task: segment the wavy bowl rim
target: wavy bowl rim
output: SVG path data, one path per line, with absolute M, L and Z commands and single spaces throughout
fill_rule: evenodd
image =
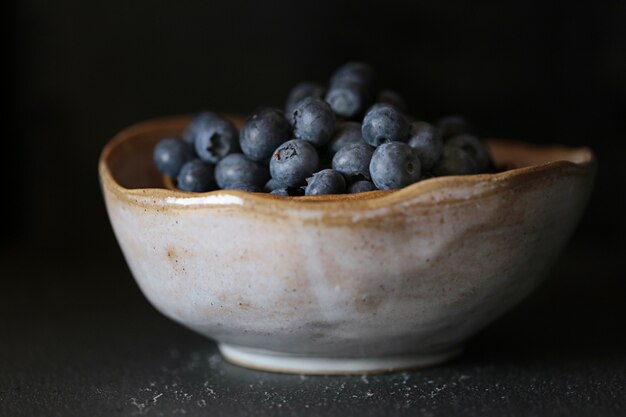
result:
M 457 176 L 445 176 L 426 179 L 398 190 L 375 191 L 353 194 L 290 197 L 278 196 L 266 193 L 254 193 L 235 190 L 216 190 L 199 193 L 192 193 L 164 188 L 126 188 L 116 181 L 107 162 L 109 157 L 115 148 L 149 129 L 190 120 L 191 115 L 179 115 L 147 119 L 131 125 L 121 130 L 108 141 L 101 151 L 98 163 L 98 172 L 102 187 L 136 204 L 145 205 L 174 206 L 178 208 L 194 208 L 212 206 L 224 206 L 234 201 L 257 206 L 274 207 L 279 209 L 296 207 L 326 211 L 342 208 L 359 209 L 371 209 L 394 205 L 408 201 L 430 192 L 489 184 L 502 188 L 510 183 L 515 184 L 550 172 L 565 171 L 576 173 L 581 175 L 593 172 L 597 161 L 593 150 L 588 147 L 571 147 L 553 144 L 549 145 L 539 145 L 517 140 L 488 138 L 488 142 L 552 151 L 556 150 L 584 156 L 580 162 L 560 160 L 493 173 Z M 446 196 L 435 201 L 420 201 L 424 205 L 452 204 L 460 199 Z M 461 200 L 465 201 L 483 198 L 483 193 L 475 193 Z M 233 120 L 242 116 L 226 115 Z

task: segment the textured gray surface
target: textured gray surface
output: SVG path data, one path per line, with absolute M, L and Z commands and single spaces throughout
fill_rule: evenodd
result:
M 0 416 L 105 416 L 128 415 L 166 416 L 311 415 L 364 416 L 384 415 L 473 416 L 626 416 L 626 340 L 623 321 L 625 284 L 616 270 L 625 263 L 610 256 L 610 252 L 573 242 L 548 282 L 524 303 L 469 342 L 466 353 L 453 362 L 435 368 L 385 375 L 353 376 L 319 376 L 281 375 L 247 370 L 223 362 L 213 343 L 163 318 L 142 297 L 120 259 L 103 272 L 98 267 L 27 262 L 19 253 L 4 258 L 3 282 L 12 284 L 0 293 L 1 325 L 0 362 Z M 600 264 L 612 267 L 600 272 L 595 268 Z

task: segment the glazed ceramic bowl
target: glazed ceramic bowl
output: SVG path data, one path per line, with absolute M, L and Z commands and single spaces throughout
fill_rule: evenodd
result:
M 166 189 L 151 160 L 154 144 L 164 136 L 180 134 L 190 119 L 184 116 L 143 122 L 119 133 L 103 150 L 99 164 L 101 184 L 111 224 L 133 276 L 146 297 L 162 314 L 216 341 L 225 359 L 240 365 L 274 371 L 306 373 L 345 373 L 376 372 L 432 365 L 459 354 L 465 341 L 532 291 L 549 272 L 580 219 L 592 188 L 595 166 L 593 153 L 587 148 L 541 147 L 511 141 L 491 140 L 489 146 L 497 166 L 509 168 L 501 173 L 428 179 L 397 191 L 379 191 L 354 195 L 306 197 L 285 197 L 235 191 L 188 193 Z

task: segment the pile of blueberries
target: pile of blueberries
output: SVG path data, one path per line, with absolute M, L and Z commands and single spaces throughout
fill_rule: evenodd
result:
M 447 175 L 466 175 L 492 171 L 492 163 L 489 153 L 482 140 L 471 134 L 464 119 L 457 116 L 445 117 L 434 125 L 407 117 L 405 101 L 394 90 L 378 90 L 375 71 L 366 63 L 352 62 L 339 67 L 332 75 L 327 88 L 315 83 L 306 82 L 296 85 L 288 95 L 284 112 L 278 109 L 266 107 L 259 108 L 248 117 L 240 131 L 228 120 L 215 113 L 206 111 L 196 115 L 180 138 L 169 137 L 162 140 L 154 148 L 154 160 L 159 171 L 173 179 L 178 189 L 191 192 L 202 192 L 217 189 L 231 189 L 288 196 L 352 193 L 403 188 L 422 179 Z

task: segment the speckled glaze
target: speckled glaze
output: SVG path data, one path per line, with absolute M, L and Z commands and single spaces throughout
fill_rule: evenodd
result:
M 587 148 L 537 147 L 513 141 L 490 140 L 490 149 L 498 166 L 511 168 L 502 173 L 429 179 L 397 191 L 379 191 L 353 195 L 304 197 L 297 198 L 229 191 L 193 194 L 166 189 L 152 162 L 152 148 L 160 138 L 181 132 L 190 118 L 176 117 L 144 122 L 121 132 L 104 148 L 98 167 L 109 218 L 128 265 L 145 296 L 164 315 L 216 341 L 227 359 L 245 366 L 282 372 L 333 373 L 377 372 L 434 364 L 457 354 L 465 340 L 529 294 L 549 272 L 580 219 L 592 187 L 595 165 L 593 153 Z

